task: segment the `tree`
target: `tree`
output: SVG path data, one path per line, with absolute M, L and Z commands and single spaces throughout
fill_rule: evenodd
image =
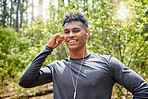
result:
M 20 34 L 18 33 L 13 29 L 9 27 L 8 28 L 4 27 L 6 28 L 0 26 L 0 35 L 1 33 L 0 42 L 0 57 L 1 55 L 0 60 L 0 86 L 6 85 L 10 83 L 9 82 L 13 79 L 16 79 L 18 72 L 19 71 L 23 68 L 24 68 L 25 64 L 26 64 L 25 60 L 26 60 L 29 54 L 27 50 L 28 50 L 29 44 L 27 43 L 29 43 L 27 39 L 23 37 L 20 37 Z
M 34 0 L 32 0 L 32 22 L 34 19 Z
M 18 0 L 17 4 L 17 8 L 16 15 L 15 27 L 18 33 L 19 29 L 19 10 L 20 0 Z
M 24 0 L 22 0 L 21 5 L 21 10 L 20 23 L 20 28 L 22 28 L 23 21 L 23 17 L 24 7 Z
M 2 21 L 2 26 L 5 27 L 6 25 L 5 24 L 6 12 L 6 7 L 7 3 L 6 5 L 7 0 L 3 0 L 3 8 Z
M 10 0 L 11 4 L 10 17 L 10 26 L 12 26 L 12 18 L 13 8 L 13 4 L 12 0 Z
M 121 0 L 98 0 L 92 0 L 92 4 L 88 4 L 87 0 L 85 0 L 85 4 L 82 2 L 77 2 L 77 0 L 71 1 L 73 0 L 68 0 L 68 6 L 65 6 L 62 0 L 59 0 L 58 9 L 50 2 L 49 10 L 50 14 L 50 18 L 43 22 L 42 19 L 35 21 L 34 18 L 34 9 L 33 0 L 31 5 L 32 11 L 32 21 L 34 21 L 30 24 L 26 25 L 26 27 L 21 29 L 21 38 L 16 32 L 12 32 L 12 29 L 8 28 L 6 29 L 0 28 L 0 32 L 2 33 L 1 39 L 2 43 L 0 49 L 1 55 L 2 56 L 0 64 L 2 63 L 0 67 L 2 67 L 0 75 L 2 81 L 7 83 L 5 76 L 8 72 L 9 76 L 6 78 L 19 77 L 15 74 L 22 72 L 26 68 L 28 64 L 33 58 L 47 43 L 51 35 L 56 34 L 54 33 L 59 33 L 63 34 L 62 20 L 63 16 L 70 12 L 76 12 L 78 11 L 83 13 L 87 17 L 89 24 L 89 28 L 91 32 L 91 36 L 88 38 L 89 42 L 88 43 L 88 47 L 89 51 L 101 54 L 110 54 L 117 58 L 121 61 L 127 66 L 134 70 L 148 81 L 147 79 L 148 69 L 148 28 L 147 22 L 148 24 L 147 14 L 148 12 L 147 7 L 148 3 L 147 0 L 131 1 L 124 1 L 124 6 L 129 10 L 128 17 L 124 20 L 118 17 L 118 11 L 120 8 L 120 4 Z M 67 53 L 68 51 L 67 47 L 65 47 L 64 41 L 59 47 L 52 52 L 52 56 L 49 56 L 47 60 L 45 61 L 44 66 L 45 66 L 55 60 L 60 59 L 67 58 L 69 54 Z M 22 20 L 25 15 L 26 8 L 25 5 L 28 5 L 26 0 L 22 0 L 24 1 L 24 11 L 23 11 L 22 5 L 20 12 L 24 14 L 20 17 L 20 28 L 22 23 L 25 23 Z M 15 0 L 13 3 L 14 13 L 16 12 L 15 9 Z M 11 71 L 15 68 L 18 72 Z M 12 22 L 16 19 L 12 17 Z M 120 91 L 123 88 L 119 86 Z M 9 69 L 6 69 L 8 66 L 9 62 Z M 120 92 L 119 96 L 123 94 Z M 121 12 L 125 12 L 122 9 Z M 18 67 L 12 67 L 14 66 L 20 66 Z M 2 37 L 5 38 L 6 39 L 2 39 Z M 22 4 L 23 2 L 21 2 L 21 6 Z M 4 72 L 5 69 L 7 70 Z M 12 15 L 13 17 L 13 12 Z M 10 35 L 11 32 L 11 37 Z
M 43 0 L 39 0 L 39 4 L 38 11 L 39 11 L 38 15 L 38 19 L 42 19 L 43 17 Z

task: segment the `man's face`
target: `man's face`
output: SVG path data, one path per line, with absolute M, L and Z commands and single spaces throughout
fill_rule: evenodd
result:
M 86 48 L 86 44 L 87 34 L 86 36 L 87 30 L 85 26 L 84 26 L 82 22 L 78 21 L 72 21 L 74 22 L 66 23 L 64 26 L 64 39 L 70 51 L 71 50 L 78 50 L 78 51 L 84 48 L 85 46 Z

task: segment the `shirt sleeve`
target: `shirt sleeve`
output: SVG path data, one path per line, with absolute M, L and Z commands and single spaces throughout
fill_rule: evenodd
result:
M 45 84 L 46 83 L 48 83 L 52 81 L 52 72 L 50 66 L 50 65 L 45 67 L 41 69 L 41 67 L 43 64 L 46 58 L 46 57 L 54 50 L 46 45 L 41 51 L 33 60 L 29 65 L 21 77 L 19 81 L 19 85 L 22 87 L 27 88 L 29 88 Z
M 117 59 L 113 57 L 110 57 L 110 62 L 111 72 L 113 77 L 115 81 L 122 85 L 133 94 L 133 99 L 148 99 L 148 83 L 134 71 L 125 66 L 124 64 Z

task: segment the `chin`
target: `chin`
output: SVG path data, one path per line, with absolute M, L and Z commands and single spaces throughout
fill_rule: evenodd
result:
M 80 49 L 75 46 L 70 46 L 68 47 L 70 52 L 71 51 L 79 50 Z

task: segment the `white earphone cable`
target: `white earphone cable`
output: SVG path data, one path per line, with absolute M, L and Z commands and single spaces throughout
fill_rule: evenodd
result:
M 83 51 L 83 59 L 82 59 L 80 67 L 76 78 L 76 82 L 74 82 L 73 74 L 72 74 L 71 61 L 70 62 L 70 68 L 71 76 L 74 88 L 74 93 L 73 98 L 76 99 L 77 91 L 78 80 L 82 66 L 82 65 L 84 61 L 84 54 L 85 48 Z

